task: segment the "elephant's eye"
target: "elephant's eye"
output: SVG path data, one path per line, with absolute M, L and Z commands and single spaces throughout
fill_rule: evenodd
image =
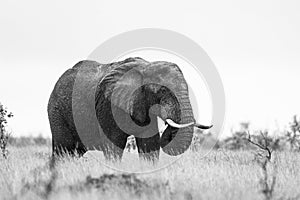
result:
M 161 87 L 160 90 L 161 93 L 165 94 L 167 91 L 165 87 Z

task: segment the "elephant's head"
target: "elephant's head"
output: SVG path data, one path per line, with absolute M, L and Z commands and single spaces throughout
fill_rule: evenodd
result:
M 160 61 L 151 63 L 139 58 L 131 58 L 110 67 L 109 72 L 101 81 L 98 87 L 100 92 L 96 95 L 96 101 L 104 106 L 96 112 L 101 112 L 110 105 L 112 110 L 116 109 L 125 111 L 128 117 L 115 114 L 113 118 L 122 117 L 121 123 L 116 123 L 119 127 L 129 125 L 130 127 L 126 133 L 137 131 L 144 131 L 148 130 L 152 123 L 156 125 L 158 124 L 153 122 L 159 117 L 165 122 L 166 127 L 161 136 L 160 145 L 163 151 L 170 155 L 178 155 L 184 152 L 190 146 L 192 139 L 194 126 L 204 129 L 212 127 L 196 124 L 189 98 L 188 91 L 188 86 L 180 69 L 177 65 L 173 63 Z M 106 116 L 106 120 L 110 117 Z

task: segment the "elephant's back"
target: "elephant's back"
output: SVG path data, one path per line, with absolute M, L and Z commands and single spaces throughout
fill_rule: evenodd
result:
M 79 83 L 78 80 L 81 81 L 81 84 L 89 84 L 89 82 L 101 79 L 104 73 L 100 71 L 105 71 L 102 64 L 94 61 L 85 60 L 79 62 L 69 69 L 63 73 L 56 83 L 50 97 L 48 105 L 48 111 L 49 117 L 53 114 L 59 114 L 67 120 L 65 121 L 73 122 L 72 113 L 72 102 L 74 89 L 78 88 Z M 83 83 L 82 80 L 85 80 L 86 83 Z
M 63 114 L 66 119 L 70 115 L 72 111 L 72 107 L 81 107 L 84 112 L 87 108 L 94 109 L 95 104 L 94 97 L 98 84 L 105 75 L 114 69 L 123 64 L 132 62 L 136 61 L 147 62 L 140 58 L 128 58 L 127 60 L 105 64 L 101 64 L 95 61 L 88 60 L 84 60 L 79 62 L 62 74 L 62 75 L 58 80 L 51 94 L 48 105 L 48 113 L 50 113 L 55 109 L 60 109 L 60 114 Z

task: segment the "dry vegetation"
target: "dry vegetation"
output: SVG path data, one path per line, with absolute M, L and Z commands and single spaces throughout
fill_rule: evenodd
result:
M 0 165 L 0 193 L 1 199 L 100 199 L 265 199 L 261 182 L 264 178 L 264 172 L 258 163 L 256 155 L 249 151 L 212 150 L 207 156 L 203 157 L 201 152 L 188 152 L 173 164 L 167 167 L 151 173 L 133 174 L 119 172 L 105 166 L 101 157 L 86 156 L 82 158 L 66 158 L 55 163 L 55 167 L 50 170 L 49 163 L 51 149 L 45 146 L 38 147 L 10 148 L 8 159 L 1 158 Z M 275 172 L 276 179 L 272 199 L 295 199 L 299 197 L 300 173 L 299 174 L 300 158 L 299 153 L 285 152 L 275 152 L 266 172 L 272 177 Z M 126 168 L 136 169 L 147 166 L 140 163 L 136 154 L 127 153 L 125 161 L 116 165 Z M 163 163 L 167 158 L 163 157 Z

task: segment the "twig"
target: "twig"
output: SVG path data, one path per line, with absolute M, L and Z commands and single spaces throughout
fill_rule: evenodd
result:
M 267 151 L 268 155 L 266 156 L 269 161 L 271 160 L 272 152 L 268 146 L 268 144 L 267 140 L 265 136 L 261 131 L 260 133 L 263 138 L 265 143 L 264 146 L 263 146 L 258 143 L 256 143 L 251 140 L 251 136 L 248 132 L 248 139 L 247 137 L 248 142 L 249 142 L 254 145 L 258 147 L 263 150 Z M 258 155 L 262 156 L 261 154 Z

